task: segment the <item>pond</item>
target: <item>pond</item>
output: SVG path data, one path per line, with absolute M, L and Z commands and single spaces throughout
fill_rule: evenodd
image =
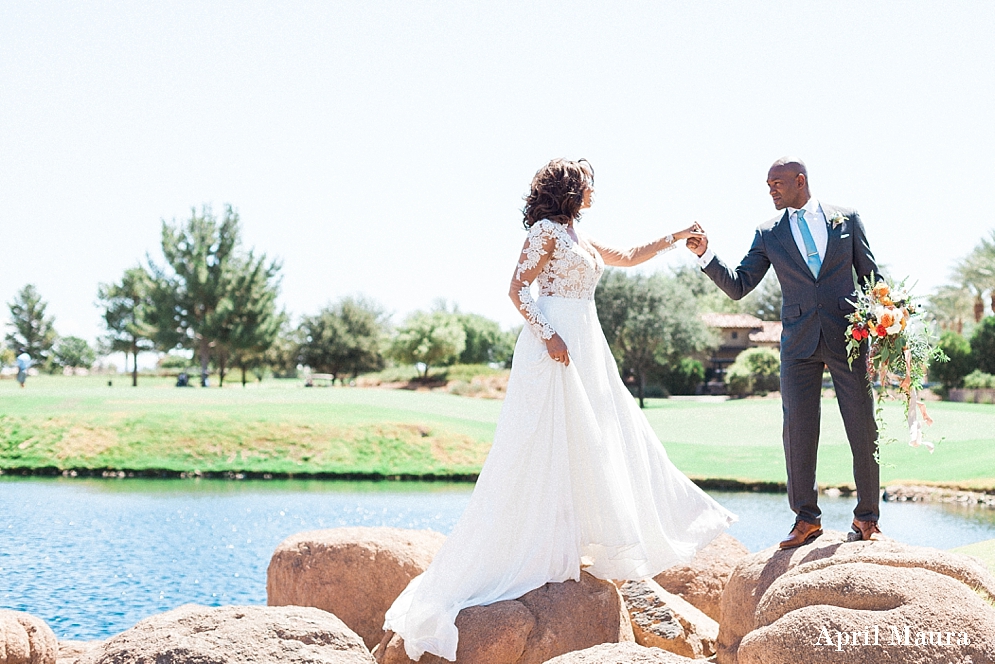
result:
M 128 628 L 144 617 L 191 602 L 205 605 L 266 604 L 266 567 L 276 546 L 289 535 L 298 531 L 351 525 L 429 528 L 448 533 L 462 512 L 472 488 L 469 484 L 373 482 L 264 481 L 20 478 L 0 477 L 0 606 L 31 613 L 45 619 L 61 639 L 103 639 Z M 995 510 L 943 504 L 883 503 L 881 527 L 888 535 L 907 543 L 949 548 L 995 537 Z M 729 531 L 754 552 L 783 538 L 793 521 L 783 494 L 711 492 L 714 497 L 741 518 Z M 848 530 L 854 499 L 822 497 L 825 527 Z

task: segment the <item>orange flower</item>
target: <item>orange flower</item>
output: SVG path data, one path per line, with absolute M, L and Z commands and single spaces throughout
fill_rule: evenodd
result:
M 881 317 L 879 321 L 879 325 L 885 328 L 889 328 L 895 324 L 895 314 L 889 311 L 884 313 Z
M 890 290 L 887 284 L 883 282 L 878 282 L 873 288 L 873 292 L 875 296 L 879 299 L 883 298 L 889 294 Z

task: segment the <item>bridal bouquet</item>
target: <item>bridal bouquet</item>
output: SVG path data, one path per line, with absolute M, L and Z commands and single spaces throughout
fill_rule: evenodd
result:
M 879 431 L 883 428 L 881 404 L 893 389 L 904 402 L 909 430 L 909 442 L 912 447 L 924 446 L 932 452 L 935 445 L 923 439 L 923 427 L 933 423 L 917 393 L 922 388 L 930 360 L 947 361 L 947 357 L 935 344 L 926 324 L 925 316 L 903 282 L 896 285 L 877 279 L 873 272 L 865 287 L 856 293 L 855 311 L 847 317 L 850 322 L 846 332 L 848 360 L 852 369 L 853 361 L 859 358 L 862 342 L 868 340 L 867 370 L 869 382 L 881 384 L 876 394 Z

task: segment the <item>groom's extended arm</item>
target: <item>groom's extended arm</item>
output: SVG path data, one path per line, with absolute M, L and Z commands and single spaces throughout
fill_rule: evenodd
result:
M 748 253 L 734 270 L 730 268 L 716 256 L 709 251 L 704 254 L 705 259 L 711 255 L 711 260 L 702 268 L 706 275 L 724 292 L 734 300 L 739 300 L 755 289 L 767 272 L 771 264 L 766 252 L 764 241 L 761 232 L 757 230 L 753 243 Z

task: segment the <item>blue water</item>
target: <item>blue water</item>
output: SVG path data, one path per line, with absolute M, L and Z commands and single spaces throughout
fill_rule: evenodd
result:
M 103 639 L 130 627 L 140 619 L 190 602 L 209 605 L 266 603 L 266 568 L 275 547 L 290 534 L 305 530 L 354 525 L 429 528 L 448 534 L 465 506 L 472 486 L 434 483 L 278 481 L 242 482 L 199 480 L 103 480 L 0 477 L 0 606 L 43 617 L 61 639 Z M 884 503 L 881 524 L 887 534 L 907 543 L 949 548 L 995 537 L 995 510 L 935 504 Z M 784 495 L 715 492 L 711 495 L 741 518 L 729 531 L 754 552 L 772 544 L 785 535 L 793 520 Z M 824 527 L 847 530 L 854 499 L 821 499 Z

